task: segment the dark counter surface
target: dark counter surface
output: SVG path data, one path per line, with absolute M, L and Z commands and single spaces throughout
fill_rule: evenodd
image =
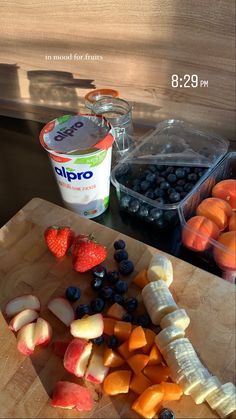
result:
M 0 224 L 3 225 L 21 208 L 30 200 L 34 197 L 39 197 L 50 201 L 56 204 L 63 206 L 58 187 L 53 175 L 47 153 L 43 151 L 38 139 L 40 130 L 44 125 L 37 122 L 5 117 L 0 117 L 0 137 L 1 151 L 0 156 L 1 160 L 0 171 L 0 194 L 1 198 L 0 215 Z M 102 215 L 93 220 L 121 232 L 147 244 L 160 249 L 178 257 L 194 265 L 202 268 L 210 272 L 220 275 L 220 271 L 199 258 L 198 255 L 188 251 L 181 246 L 180 237 L 180 229 L 177 225 L 172 231 L 161 231 L 149 226 L 138 222 L 127 214 L 120 213 L 114 187 L 111 185 L 111 197 L 109 209 Z M 232 143 L 231 149 L 235 149 L 236 143 Z

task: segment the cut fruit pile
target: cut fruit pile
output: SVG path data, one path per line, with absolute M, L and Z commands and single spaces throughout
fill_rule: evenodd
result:
M 183 394 L 191 396 L 197 404 L 206 401 L 222 418 L 236 410 L 236 397 L 235 388 L 232 383 L 222 385 L 216 377 L 212 376 L 202 364 L 189 340 L 185 336 L 185 331 L 189 325 L 190 320 L 185 310 L 177 307 L 169 288 L 173 280 L 173 270 L 171 262 L 163 255 L 155 254 L 151 260 L 147 270 L 142 270 L 132 279 L 132 283 L 141 288 L 143 301 L 148 313 L 136 318 L 136 324 L 133 323 L 133 314 L 139 302 L 136 298 L 125 298 L 124 295 L 128 288 L 127 282 L 119 279 L 119 272 L 123 271 L 123 275 L 133 272 L 133 264 L 129 260 L 124 241 L 120 240 L 114 243 L 115 251 L 115 259 L 118 264 L 125 261 L 130 262 L 117 271 L 107 272 L 103 265 L 96 266 L 93 271 L 92 289 L 99 292 L 99 297 L 87 304 L 80 304 L 75 310 L 72 303 L 79 299 L 81 293 L 79 287 L 68 287 L 64 297 L 55 297 L 48 302 L 48 310 L 70 330 L 72 338 L 66 341 L 54 341 L 51 347 L 54 354 L 58 356 L 68 372 L 81 380 L 102 386 L 103 393 L 109 396 L 126 394 L 131 391 L 137 396 L 131 407 L 140 416 L 151 419 L 157 414 L 160 419 L 175 417 L 170 409 L 163 409 L 162 403 L 180 399 Z M 24 295 L 15 298 L 7 303 L 5 310 L 6 318 L 11 319 L 9 326 L 12 331 L 17 332 L 17 348 L 24 355 L 31 355 L 37 347 L 46 346 L 52 339 L 52 329 L 49 323 L 40 316 L 40 302 L 35 295 Z M 94 406 L 91 390 L 80 384 L 60 380 L 54 388 L 51 406 L 82 411 L 91 411 Z M 152 325 L 161 327 L 162 331 L 157 334 L 149 327 L 151 318 Z M 104 281 L 108 281 L 109 286 L 104 285 Z M 69 233 L 70 238 L 76 236 Z M 107 307 L 109 300 L 111 305 Z

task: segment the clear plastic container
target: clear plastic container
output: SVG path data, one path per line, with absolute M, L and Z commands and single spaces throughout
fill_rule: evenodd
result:
M 179 220 L 179 216 L 180 208 L 187 199 L 195 194 L 202 183 L 206 180 L 213 169 L 226 153 L 228 148 L 228 141 L 212 133 L 205 133 L 196 129 L 183 121 L 168 120 L 162 122 L 157 125 L 155 130 L 142 139 L 131 153 L 113 168 L 111 175 L 111 182 L 115 186 L 121 209 L 133 215 L 141 220 L 152 224 L 159 228 L 166 228 L 173 227 Z M 174 203 L 161 203 L 132 189 L 132 181 L 150 168 L 150 165 L 181 167 L 189 167 L 202 168 L 202 175 L 195 185 L 192 190 L 187 192 L 185 197 L 181 201 Z M 131 200 L 135 200 L 136 206 L 131 204 L 132 212 L 130 209 Z M 142 206 L 143 211 L 139 211 Z M 160 211 L 152 211 L 155 209 Z
M 181 204 L 179 214 L 182 227 L 184 227 L 189 218 L 190 218 L 196 214 L 196 209 L 202 200 L 206 198 L 211 196 L 211 192 L 214 185 L 222 180 L 227 179 L 236 179 L 236 152 L 229 152 L 220 162 L 209 174 L 203 183 L 201 183 L 196 191 L 192 194 Z M 213 256 L 213 250 L 215 246 L 220 249 L 224 252 L 231 255 L 232 257 L 236 258 L 236 255 L 231 254 L 223 245 L 219 244 L 216 240 L 210 239 L 209 242 L 211 245 L 209 249 L 202 252 L 198 252 L 201 258 L 213 265 L 215 264 Z M 233 283 L 235 283 L 236 272 L 227 271 L 222 273 L 223 278 Z M 200 234 L 195 230 L 190 227 L 187 228 L 192 231 L 200 237 L 207 240 L 207 237 Z

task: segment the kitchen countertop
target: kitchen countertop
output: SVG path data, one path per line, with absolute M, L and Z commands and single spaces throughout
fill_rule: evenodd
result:
M 0 225 L 4 224 L 21 208 L 30 200 L 34 197 L 39 197 L 50 201 L 56 204 L 63 206 L 59 191 L 57 187 L 47 155 L 42 149 L 38 139 L 40 130 L 44 125 L 37 122 L 6 117 L 0 117 L 1 158 L 0 173 L 0 194 L 1 198 L 0 219 Z M 111 185 L 111 197 L 109 209 L 102 215 L 94 219 L 94 221 L 112 228 L 147 244 L 169 253 L 212 273 L 220 275 L 220 271 L 201 260 L 198 255 L 183 249 L 180 243 L 180 230 L 177 226 L 173 231 L 168 232 L 156 230 L 147 225 L 142 225 L 127 215 L 120 213 L 114 187 Z M 231 150 L 235 149 L 236 143 L 231 143 Z

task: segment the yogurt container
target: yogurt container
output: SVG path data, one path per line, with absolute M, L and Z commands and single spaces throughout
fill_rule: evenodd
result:
M 107 208 L 109 204 L 110 178 L 112 147 L 114 139 L 114 131 L 109 122 L 103 116 L 93 115 L 65 115 L 47 123 L 40 133 L 40 143 L 48 153 L 52 166 L 62 197 L 64 203 L 67 208 L 88 218 L 93 218 L 103 213 Z

